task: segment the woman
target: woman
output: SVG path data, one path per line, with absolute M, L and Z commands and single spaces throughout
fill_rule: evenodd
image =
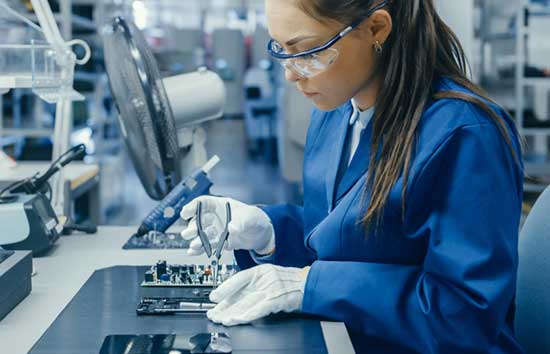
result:
M 226 201 L 231 205 L 233 214 L 227 248 L 234 250 L 242 271 L 213 291 L 210 298 L 219 305 L 207 314 L 212 321 L 226 325 L 247 323 L 272 313 L 299 311 L 347 323 L 357 353 L 521 353 L 513 332 L 514 300 L 516 280 L 518 232 L 522 198 L 521 150 L 514 125 L 507 114 L 467 79 L 465 59 L 457 38 L 439 17 L 431 0 L 345 0 L 266 0 L 267 18 L 272 39 L 268 51 L 284 65 L 286 76 L 316 105 L 308 132 L 304 165 L 304 205 L 249 206 L 230 199 L 206 197 L 187 205 L 181 217 L 192 221 L 198 201 L 202 202 L 208 236 L 214 238 L 222 230 Z M 194 225 L 182 233 L 192 241 L 191 255 L 203 252 Z

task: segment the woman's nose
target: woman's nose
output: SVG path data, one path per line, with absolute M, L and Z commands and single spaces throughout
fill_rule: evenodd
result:
M 285 68 L 285 79 L 290 82 L 295 82 L 301 79 L 300 75 L 297 74 L 292 68 L 286 67 Z

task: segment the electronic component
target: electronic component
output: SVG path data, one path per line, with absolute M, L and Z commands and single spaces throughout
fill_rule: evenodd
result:
M 45 196 L 41 193 L 27 195 L 23 194 L 10 195 L 6 197 L 0 198 L 0 223 L 2 230 L 0 234 L 0 244 L 4 248 L 10 250 L 25 250 L 32 251 L 35 256 L 45 252 L 50 249 L 59 237 L 60 225 L 51 204 Z
M 199 290 L 196 297 L 178 297 L 174 298 L 164 297 L 159 298 L 149 297 L 143 298 L 139 303 L 136 311 L 138 315 L 170 315 L 186 313 L 201 313 L 206 312 L 210 309 L 214 308 L 215 304 L 209 301 L 208 297 L 209 291 L 201 292 Z
M 98 354 L 164 354 L 168 353 L 189 354 L 201 354 L 212 353 L 229 354 L 233 351 L 230 337 L 224 333 L 212 332 L 214 333 L 201 333 L 190 336 L 172 334 L 166 335 L 153 334 L 149 335 L 111 335 L 106 337 Z
M 226 280 L 236 272 L 236 266 L 223 264 L 218 265 L 217 276 L 217 282 L 214 282 L 213 275 L 214 273 L 211 265 L 199 265 L 195 264 L 181 265 L 169 265 L 164 261 L 160 261 L 144 273 L 144 279 L 141 285 L 145 287 L 213 287 L 217 284 L 219 284 Z
M 183 239 L 180 234 L 172 233 L 164 233 L 156 231 L 152 231 L 143 236 L 133 235 L 122 248 L 128 250 L 135 249 L 189 249 L 190 241 Z
M 49 181 L 54 175 L 71 162 L 82 159 L 86 154 L 86 149 L 84 145 L 80 144 L 68 150 L 52 163 L 46 172 L 36 174 L 30 177 L 15 182 L 0 190 L 0 225 L 10 224 L 5 234 L 0 237 L 0 244 L 11 244 L 18 243 L 5 248 L 13 250 L 31 250 L 35 255 L 47 250 L 57 239 L 62 229 L 66 235 L 76 231 L 82 231 L 88 233 L 97 233 L 97 225 L 88 224 L 78 225 L 70 220 L 60 227 L 50 200 L 55 196 Z M 27 220 L 23 217 L 26 213 Z

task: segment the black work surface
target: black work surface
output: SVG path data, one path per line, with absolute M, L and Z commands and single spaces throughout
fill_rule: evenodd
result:
M 113 334 L 175 334 L 188 335 L 204 332 L 225 332 L 231 336 L 234 354 L 244 353 L 249 354 L 255 353 L 276 354 L 288 353 L 299 354 L 328 354 L 325 344 L 319 320 L 296 315 L 280 315 L 257 321 L 250 325 L 227 327 L 216 325 L 209 321 L 204 314 L 164 316 L 136 316 L 136 306 L 142 296 L 180 296 L 178 289 L 168 288 L 143 288 L 139 286 L 143 278 L 143 273 L 150 267 L 119 266 L 96 271 L 85 284 L 34 346 L 29 353 L 38 354 L 98 354 L 105 336 Z

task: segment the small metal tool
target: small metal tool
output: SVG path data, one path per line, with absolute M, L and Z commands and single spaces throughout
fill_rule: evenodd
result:
M 218 282 L 218 266 L 222 251 L 229 235 L 228 226 L 231 221 L 231 208 L 229 202 L 226 203 L 226 216 L 224 229 L 219 237 L 218 242 L 216 249 L 213 254 L 211 244 L 207 234 L 206 233 L 203 228 L 202 221 L 202 204 L 200 201 L 197 206 L 196 217 L 197 230 L 207 257 L 211 260 L 213 281 L 213 286 L 216 287 Z

